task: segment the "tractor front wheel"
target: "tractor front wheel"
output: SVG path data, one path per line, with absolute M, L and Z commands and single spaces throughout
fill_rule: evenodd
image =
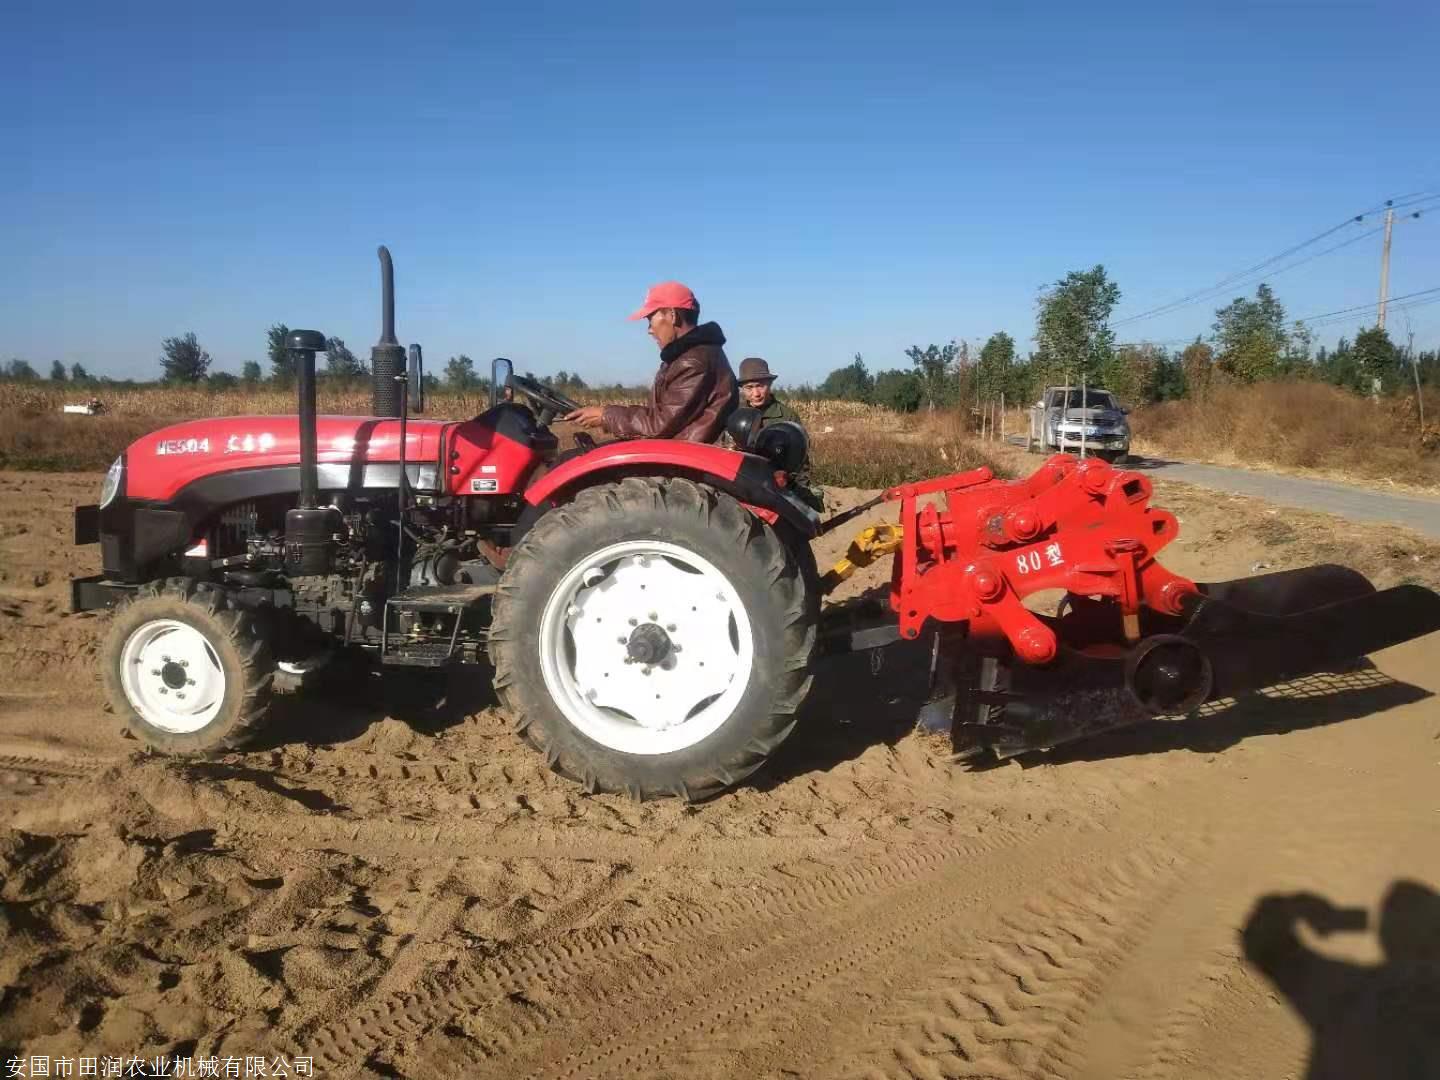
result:
M 275 666 L 268 646 L 248 613 L 233 609 L 229 597 L 220 589 L 184 577 L 149 583 L 117 611 L 102 651 L 105 688 L 115 711 L 124 718 L 131 732 L 153 749 L 176 754 L 200 754 L 232 749 L 240 745 L 262 722 L 269 704 Z
M 490 644 L 497 689 L 516 726 L 555 770 L 594 791 L 627 792 L 636 799 L 671 794 L 696 802 L 735 784 L 759 767 L 794 728 L 797 710 L 810 686 L 817 627 L 810 582 L 794 551 L 771 529 L 728 496 L 683 478 L 629 478 L 584 490 L 571 502 L 545 513 L 511 554 L 495 598 Z

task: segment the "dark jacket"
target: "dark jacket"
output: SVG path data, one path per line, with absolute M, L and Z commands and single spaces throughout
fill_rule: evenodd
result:
M 738 404 L 738 384 L 722 346 L 726 339 L 716 323 L 710 322 L 694 328 L 662 349 L 660 367 L 655 377 L 650 404 L 638 406 L 610 405 L 603 412 L 603 427 L 608 433 L 621 437 L 663 438 L 712 443 L 723 431 L 725 421 Z

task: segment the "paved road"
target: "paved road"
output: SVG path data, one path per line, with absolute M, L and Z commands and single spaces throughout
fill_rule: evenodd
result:
M 1155 476 L 1226 492 L 1259 497 L 1278 504 L 1330 513 L 1355 520 L 1397 523 L 1434 538 L 1440 538 L 1440 498 L 1395 494 L 1354 485 L 1202 464 L 1194 464 L 1155 459 L 1138 459 L 1125 463 L 1124 468 L 1150 472 Z

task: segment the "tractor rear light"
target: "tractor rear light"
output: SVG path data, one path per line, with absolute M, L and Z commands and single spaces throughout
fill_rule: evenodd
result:
M 102 508 L 106 506 L 113 500 L 120 490 L 124 467 L 124 461 L 123 456 L 117 457 L 109 468 L 102 484 L 99 505 Z

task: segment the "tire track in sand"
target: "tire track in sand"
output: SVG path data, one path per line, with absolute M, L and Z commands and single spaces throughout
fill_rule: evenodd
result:
M 15 773 L 47 779 L 72 780 L 82 779 L 92 776 L 106 768 L 107 764 L 95 763 L 79 763 L 69 764 L 46 759 L 24 756 L 0 755 L 0 774 Z
M 994 1077 L 1012 1080 L 1070 1077 L 1081 1066 L 1080 1037 L 1091 1008 L 1106 989 L 1112 971 L 1145 940 L 1155 916 L 1192 870 L 1195 861 L 1190 855 L 1153 847 L 1130 852 L 1108 865 L 1065 876 L 1038 897 L 999 913 L 973 936 L 947 938 L 935 973 L 864 1034 L 873 1043 L 850 1068 L 834 1072 L 869 1079 L 933 1080 L 954 1077 Z
M 420 1036 L 459 1016 L 485 1012 L 486 1025 L 472 1047 L 483 1058 L 501 1058 L 595 1001 L 588 977 L 599 971 L 622 971 L 639 986 L 655 991 L 687 963 L 685 947 L 742 930 L 765 938 L 778 920 L 802 921 L 902 883 L 923 879 L 953 859 L 974 859 L 1024 844 L 1044 827 L 1036 821 L 1024 827 L 992 828 L 978 839 L 904 849 L 893 856 L 798 878 L 775 869 L 761 886 L 716 895 L 705 902 L 630 926 L 584 927 L 557 938 L 495 953 L 479 964 L 461 966 L 346 1019 L 314 1031 L 296 1033 L 299 1041 L 325 1075 L 349 1075 L 386 1041 Z
M 1037 873 L 1062 874 L 1073 882 L 1066 891 L 1083 897 L 1060 921 L 1076 939 L 1100 940 L 1106 927 L 1124 925 L 1123 904 L 1175 870 L 1177 859 L 1164 853 L 1135 852 L 1136 836 L 1103 833 L 1089 846 L 1068 835 L 1049 836 L 995 866 L 953 862 L 937 866 L 934 873 L 865 896 L 826 919 L 811 917 L 798 927 L 768 926 L 748 948 L 727 949 L 721 963 L 696 971 L 688 988 L 669 973 L 660 994 L 640 1003 L 623 985 L 616 1000 L 592 1000 L 593 1029 L 566 1034 L 566 1041 L 586 1045 L 553 1068 L 538 1069 L 535 1074 L 569 1080 L 590 1076 L 669 1074 L 691 1072 L 684 1056 L 692 1051 L 711 1054 L 705 1066 L 715 1068 L 716 1041 L 743 1039 L 770 1064 L 774 1047 L 788 1045 L 790 1032 L 834 1025 L 828 1038 L 844 1041 L 847 1028 L 863 1027 L 877 986 L 911 977 L 916 954 L 928 958 L 948 942 L 968 942 L 967 930 L 986 919 L 998 898 L 1009 898 L 1033 887 Z M 1073 1010 L 1074 989 L 1049 978 L 1025 957 L 999 954 L 972 958 L 960 980 L 1012 980 L 1033 998 Z M 1014 1026 L 1004 1039 L 1029 1043 L 1033 1057 L 1063 1054 L 1068 1027 Z M 748 1048 L 733 1046 L 724 1071 L 753 1072 L 756 1067 L 744 1061 Z M 1072 963 L 1071 982 L 1089 974 Z M 1096 984 L 1078 997 L 1085 1002 L 1099 990 Z M 628 1018 L 621 1029 L 614 1028 L 615 1015 Z M 866 1038 L 886 1036 L 884 1027 Z

